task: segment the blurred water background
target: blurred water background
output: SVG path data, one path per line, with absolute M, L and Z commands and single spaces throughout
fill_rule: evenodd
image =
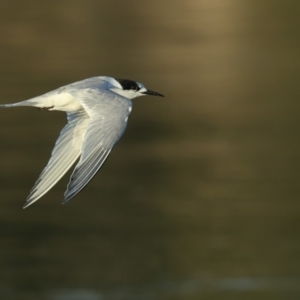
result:
M 0 6 L 0 103 L 20 101 L 36 96 L 77 80 L 100 75 L 138 80 L 151 89 L 164 94 L 165 98 L 144 97 L 136 99 L 126 132 L 97 176 L 83 192 L 66 205 L 61 204 L 70 173 L 39 201 L 25 211 L 21 208 L 32 186 L 48 160 L 55 141 L 66 120 L 64 112 L 43 112 L 30 108 L 0 110 L 0 183 L 0 299 L 92 300 L 133 300 L 264 299 L 300 299 L 300 241 L 299 164 L 300 160 L 299 119 L 300 40 L 299 3 L 295 1 L 241 1 L 237 0 L 135 1 L 62 0 L 42 1 L 2 0 Z

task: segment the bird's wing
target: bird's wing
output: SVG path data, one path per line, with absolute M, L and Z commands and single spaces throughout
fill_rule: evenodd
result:
M 83 111 L 75 113 L 67 113 L 68 124 L 63 128 L 52 152 L 50 160 L 38 179 L 27 198 L 24 208 L 29 206 L 40 198 L 59 181 L 59 180 L 70 168 L 73 165 L 80 155 L 84 137 L 87 128 L 91 118 Z
M 96 174 L 105 161 L 114 145 L 122 135 L 126 127 L 128 116 L 131 110 L 132 105 L 130 100 L 109 91 L 103 91 L 92 89 L 86 89 L 72 95 L 80 102 L 91 119 L 83 143 L 81 157 L 73 172 L 65 194 L 64 203 L 68 201 L 82 190 Z

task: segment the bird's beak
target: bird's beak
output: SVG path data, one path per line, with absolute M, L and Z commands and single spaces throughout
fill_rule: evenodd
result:
M 148 90 L 142 93 L 146 95 L 156 96 L 165 97 L 165 96 L 157 92 L 151 91 L 152 90 Z

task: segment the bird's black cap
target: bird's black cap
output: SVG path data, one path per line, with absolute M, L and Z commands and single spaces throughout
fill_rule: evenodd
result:
M 136 91 L 140 90 L 140 88 L 136 82 L 131 80 L 125 79 L 116 79 L 121 85 L 124 91 L 125 90 L 132 90 Z

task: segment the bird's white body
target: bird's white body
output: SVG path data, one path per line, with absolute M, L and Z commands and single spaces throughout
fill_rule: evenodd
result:
M 142 96 L 143 94 L 139 95 L 134 91 L 124 91 L 118 81 L 113 78 L 109 77 L 100 77 L 96 77 L 87 79 L 64 86 L 55 90 L 34 98 L 28 100 L 13 104 L 5 105 L 8 106 L 32 106 L 40 108 L 47 108 L 47 110 L 55 110 L 67 112 L 76 112 L 84 109 L 81 103 L 77 98 L 81 96 L 84 97 L 86 92 L 87 93 L 90 91 L 96 90 L 103 93 L 107 92 L 114 93 L 118 96 L 122 96 L 128 99 L 132 99 L 139 96 Z M 145 87 L 143 91 L 146 91 Z
M 80 159 L 74 170 L 66 192 L 64 202 L 69 200 L 82 190 L 99 170 L 115 144 L 122 135 L 126 127 L 128 117 L 132 109 L 132 104 L 131 99 L 147 94 L 152 95 L 163 96 L 157 93 L 147 90 L 142 84 L 134 81 L 117 79 L 102 76 L 104 77 L 94 77 L 70 84 L 40 96 L 24 101 L 18 103 L 1 105 L 4 107 L 33 106 L 45 110 L 54 110 L 63 111 L 67 113 L 68 124 L 63 128 L 54 148 L 50 159 L 47 165 L 41 174 L 27 199 L 24 208 L 30 205 L 36 201 L 55 185 L 60 178 L 65 174 L 80 156 Z

